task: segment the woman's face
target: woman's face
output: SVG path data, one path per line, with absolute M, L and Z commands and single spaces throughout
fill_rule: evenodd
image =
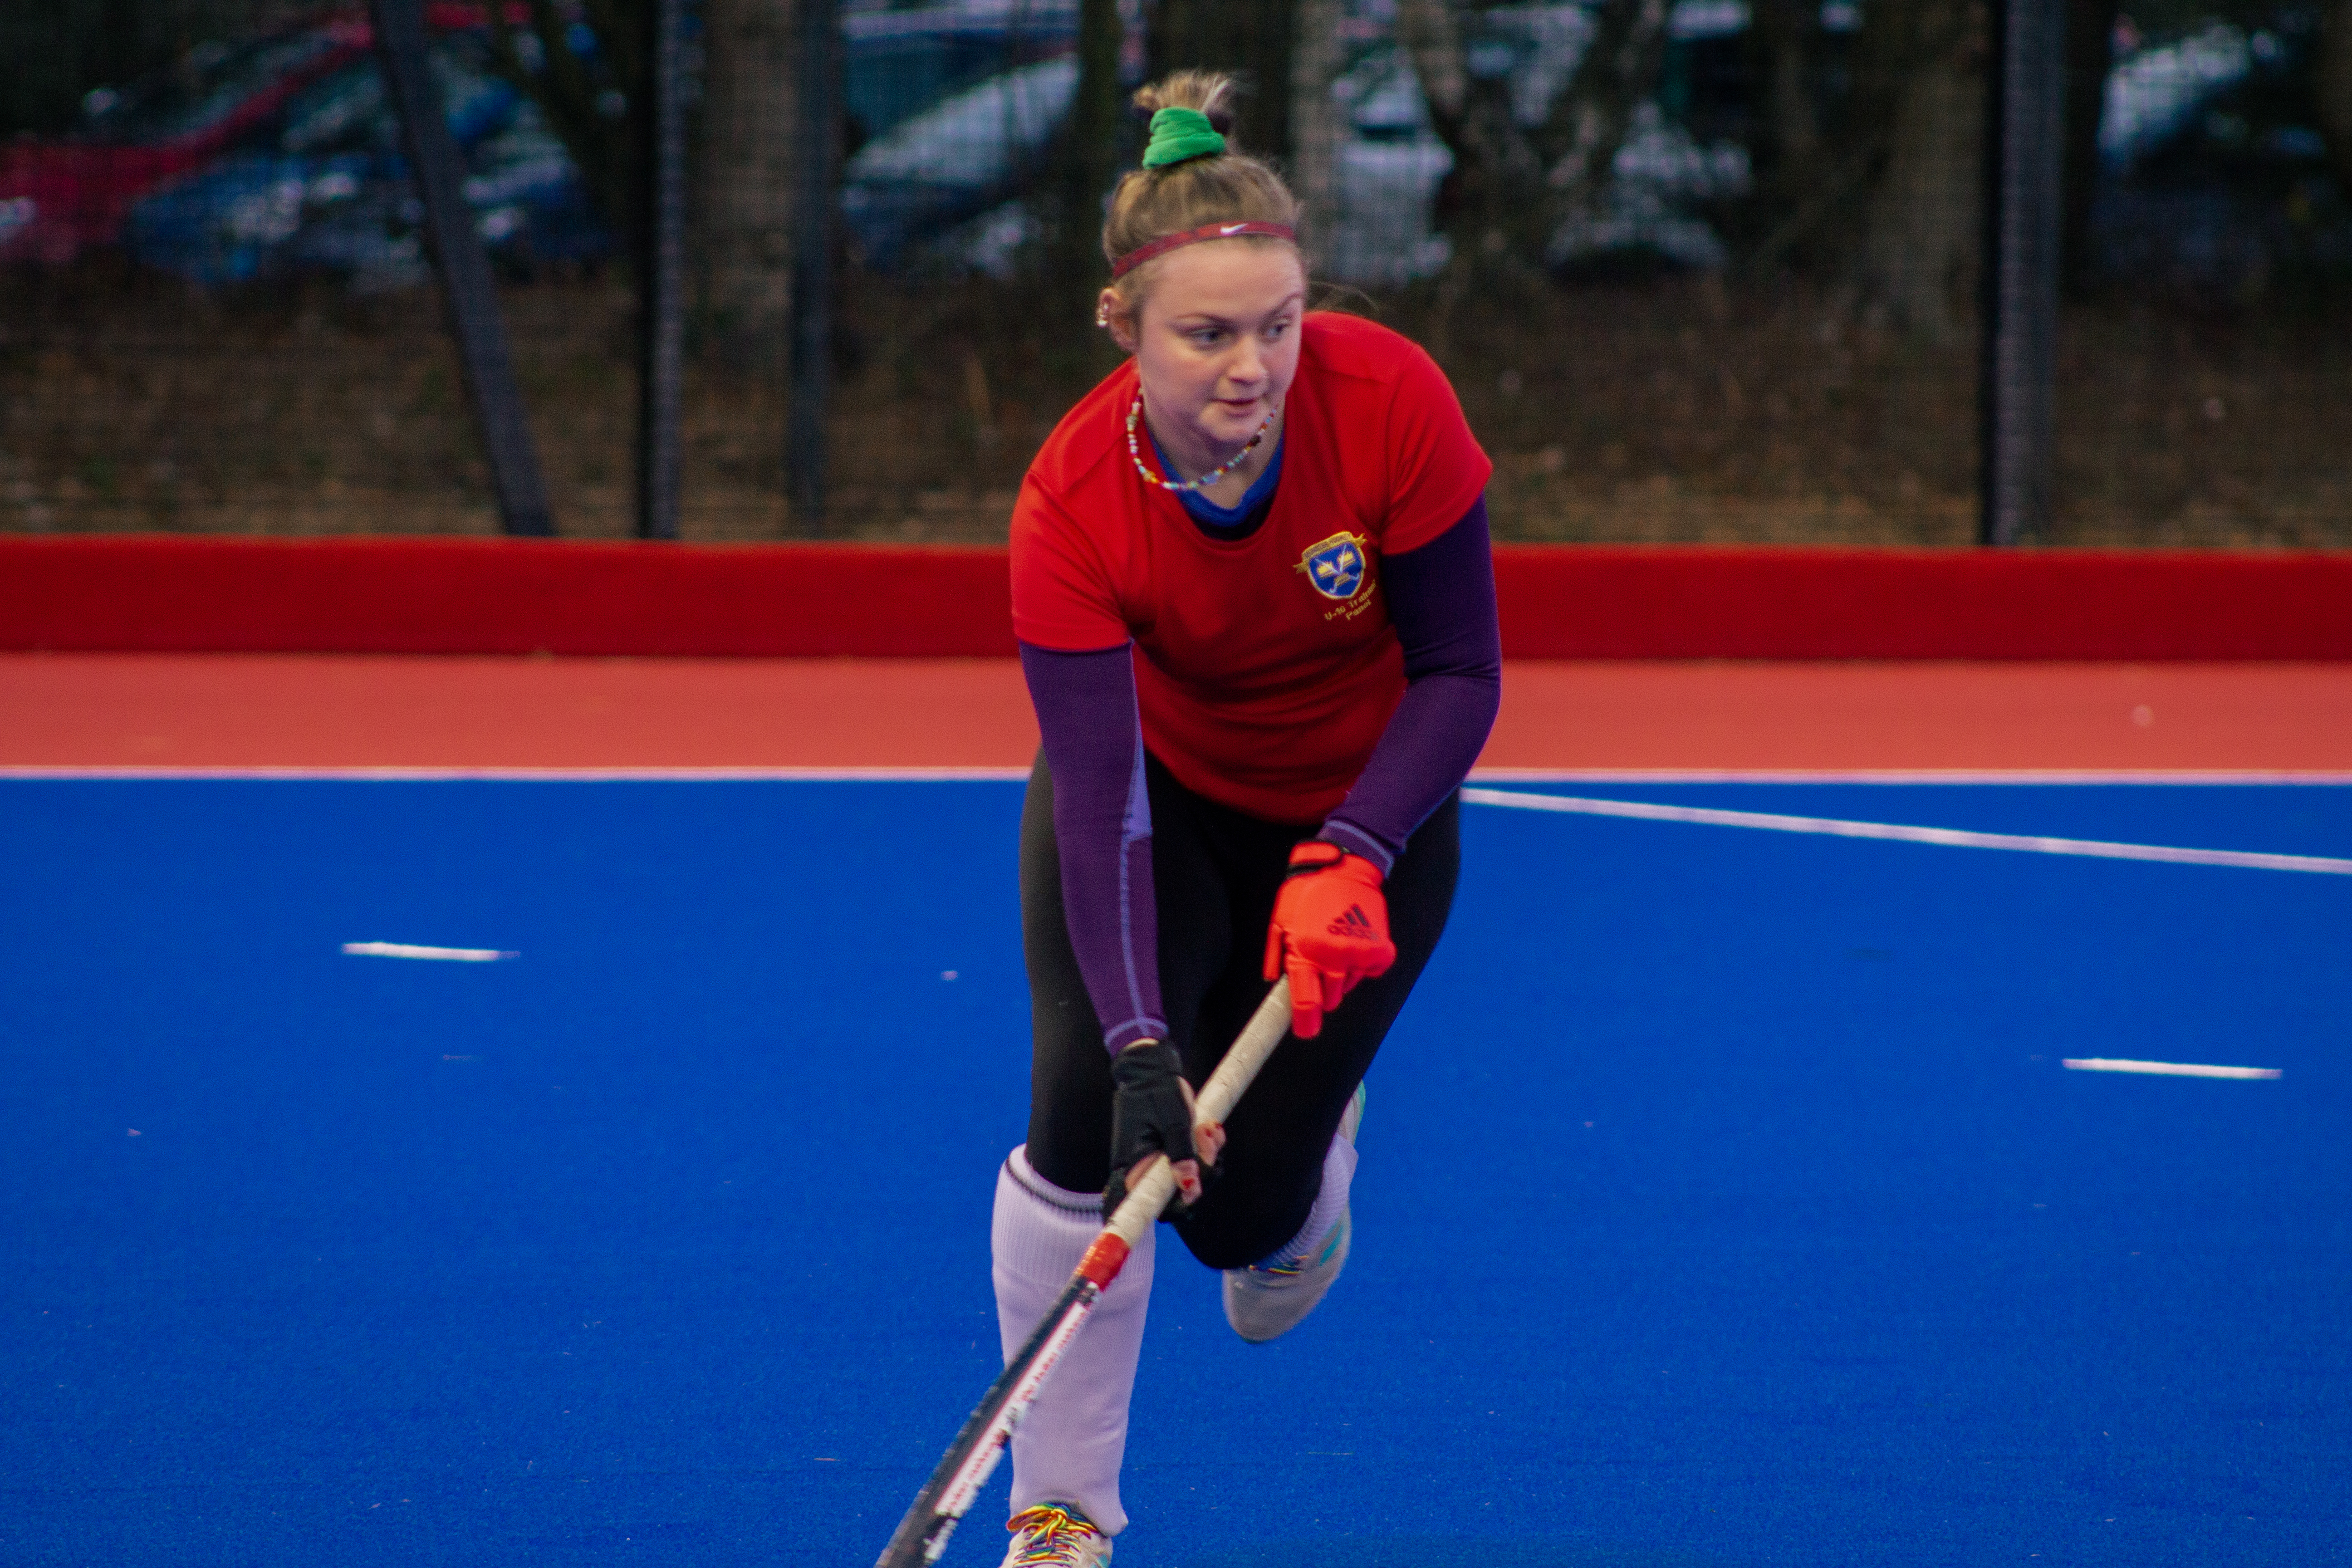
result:
M 1297 369 L 1306 280 L 1297 252 L 1288 245 L 1245 241 L 1210 241 L 1183 247 L 1153 263 L 1140 308 L 1131 318 L 1122 316 L 1115 295 L 1105 296 L 1116 340 L 1135 355 L 1153 432 L 1177 458 L 1198 470 L 1223 462 L 1247 441 L 1281 405 Z

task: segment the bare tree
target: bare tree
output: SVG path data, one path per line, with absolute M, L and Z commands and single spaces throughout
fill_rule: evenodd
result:
M 1571 206 L 1589 205 L 1606 186 L 1637 107 L 1655 89 L 1667 42 L 1668 0 L 1607 0 L 1601 9 L 1598 30 L 1573 79 L 1538 135 L 1538 150 L 1549 166 L 1549 183 Z
M 1458 119 L 1464 111 L 1468 77 L 1458 11 L 1471 8 L 1456 0 L 1397 0 L 1395 33 L 1412 61 L 1433 119 L 1442 124 Z
M 1438 194 L 1439 224 L 1454 237 L 1458 263 L 1475 253 L 1501 203 L 1493 189 L 1502 180 L 1505 148 L 1497 142 L 1483 106 L 1474 97 L 1464 37 L 1468 5 L 1458 0 L 1398 0 L 1395 26 L 1397 37 L 1412 62 L 1433 127 L 1453 155 L 1453 166 Z M 1466 237 L 1474 243 L 1466 252 L 1461 241 Z
M 1147 9 L 1146 50 L 1149 75 L 1156 78 L 1180 68 L 1196 68 L 1232 71 L 1241 79 L 1243 89 L 1236 134 L 1251 153 L 1286 161 L 1290 151 L 1292 53 L 1297 0 L 1252 0 L 1242 5 L 1224 0 L 1159 0 Z
M 1868 202 L 1860 277 L 1870 308 L 1899 329 L 1937 342 L 1949 339 L 1959 328 L 1959 310 L 1978 268 L 1987 106 L 1985 15 L 1975 0 L 1879 0 L 1865 11 L 1861 91 L 1885 122 L 1885 159 Z
M 488 10 L 495 67 L 517 89 L 533 100 L 578 166 L 593 202 L 617 231 L 626 236 L 637 229 L 643 198 L 640 164 L 649 94 L 646 45 L 651 8 L 642 0 L 583 0 L 580 5 L 562 5 L 555 0 L 530 0 L 522 8 L 530 39 L 528 62 L 509 6 Z M 595 48 L 583 55 L 571 41 L 578 26 L 586 26 L 595 37 Z
M 1669 0 L 1602 0 L 1594 32 L 1570 80 L 1536 126 L 1520 124 L 1507 77 L 1471 71 L 1465 42 L 1491 7 L 1464 0 L 1399 0 L 1396 33 L 1414 64 L 1435 130 L 1454 154 L 1454 165 L 1439 195 L 1439 219 L 1455 244 L 1454 273 L 1498 265 L 1514 269 L 1541 253 L 1563 217 L 1602 202 L 1637 107 L 1654 91 L 1664 54 Z
M 1078 87 L 1057 155 L 1057 186 L 1048 216 L 1052 234 L 1050 262 L 1063 282 L 1094 278 L 1100 269 L 1099 237 L 1103 200 L 1117 176 L 1121 127 L 1126 110 L 1118 73 L 1124 30 L 1117 0 L 1078 0 Z
M 798 0 L 709 0 L 705 10 L 707 57 L 699 218 L 704 311 L 717 352 L 733 365 L 781 374 L 786 360 L 794 258 L 793 228 L 798 147 Z
M 2070 0 L 2068 15 L 2064 170 L 2063 178 L 2063 226 L 2061 252 L 2064 280 L 2070 290 L 2079 295 L 2091 288 L 2094 272 L 2091 239 L 2091 216 L 2101 164 L 2098 138 L 2105 100 L 2105 85 L 2112 66 L 2113 37 L 2121 11 L 2121 0 Z
M 2320 117 L 2339 177 L 2347 193 L 2352 193 L 2352 0 L 2336 0 L 2325 21 L 2315 82 Z
M 23 0 L 0 6 L 0 141 L 18 132 L 50 133 L 72 129 L 83 111 L 85 95 L 96 88 L 119 89 L 187 55 L 193 47 L 299 22 L 310 9 L 296 0 Z
M 1767 209 L 1786 208 L 1821 184 L 1825 144 L 1814 95 L 1815 47 L 1820 32 L 1818 7 L 1797 0 L 1754 0 L 1746 44 L 1748 69 L 1759 95 L 1758 150 Z
M 1346 62 L 1339 27 L 1343 16 L 1343 0 L 1297 0 L 1291 65 L 1290 182 L 1304 208 L 1302 242 L 1311 256 L 1330 232 L 1339 197 L 1339 161 L 1344 126 L 1332 89 Z

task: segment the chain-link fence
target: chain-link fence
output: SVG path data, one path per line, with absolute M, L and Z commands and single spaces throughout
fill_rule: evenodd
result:
M 1115 353 L 1091 327 L 1100 195 L 1139 141 L 1123 97 L 1150 74 L 1188 64 L 1234 68 L 1246 78 L 1241 140 L 1280 161 L 1308 205 L 1308 246 L 1339 307 L 1370 312 L 1432 347 L 1498 464 L 1492 514 L 1510 538 L 1969 543 L 2009 492 L 2027 538 L 2063 543 L 2352 543 L 2352 0 L 1618 0 L 1492 6 L 1462 0 L 508 0 L 504 7 L 377 0 L 414 10 L 460 174 L 451 202 L 498 281 L 484 291 L 557 532 L 624 535 L 649 516 L 644 386 L 660 384 L 646 301 L 672 276 L 684 300 L 676 527 L 687 538 L 1000 539 L 1028 455 Z M 373 14 L 225 0 L 88 0 L 0 18 L 0 528 L 486 532 L 500 525 L 481 363 L 460 354 Z M 667 91 L 685 125 L 682 189 L 665 184 L 656 112 Z M 667 270 L 646 224 L 665 189 L 685 205 Z

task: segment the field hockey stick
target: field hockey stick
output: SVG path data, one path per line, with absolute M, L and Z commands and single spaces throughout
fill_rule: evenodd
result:
M 1082 1327 L 1085 1320 L 1175 1192 L 1175 1172 L 1163 1155 L 1156 1157 L 1088 1248 L 1063 1292 L 966 1422 L 914 1501 L 877 1561 L 877 1568 L 919 1568 L 938 1561 L 956 1527 L 995 1468 L 1013 1429 L 1034 1401 L 1045 1378 Z M 1194 1100 L 1195 1131 L 1223 1124 L 1292 1022 L 1287 979 L 1276 983 Z

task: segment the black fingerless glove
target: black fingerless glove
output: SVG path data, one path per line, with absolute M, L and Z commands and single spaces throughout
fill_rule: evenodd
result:
M 1127 1175 L 1139 1162 L 1158 1152 L 1172 1162 L 1196 1158 L 1192 1135 L 1192 1116 L 1183 1092 L 1181 1057 L 1171 1043 L 1149 1040 L 1128 1047 L 1112 1060 L 1114 1095 L 1109 1181 L 1104 1194 L 1103 1213 L 1107 1221 L 1127 1197 Z M 1164 1218 L 1182 1207 L 1181 1196 L 1172 1199 Z

